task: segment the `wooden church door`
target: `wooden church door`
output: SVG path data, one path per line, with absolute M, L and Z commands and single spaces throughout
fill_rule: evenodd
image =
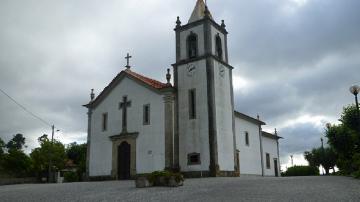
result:
M 129 145 L 126 141 L 122 142 L 118 148 L 118 179 L 130 179 L 130 143 Z

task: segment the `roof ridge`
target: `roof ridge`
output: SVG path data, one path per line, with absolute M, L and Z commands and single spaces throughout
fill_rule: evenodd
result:
M 158 83 L 161 85 L 164 85 L 168 86 L 168 84 L 166 83 L 164 83 L 155 79 L 148 77 L 145 76 L 136 72 L 129 70 L 131 69 L 126 69 L 125 72 L 138 78 L 139 79 L 140 79 L 145 82 L 148 81 L 150 81 Z
M 172 85 L 167 83 L 164 83 L 159 81 L 145 76 L 135 72 L 128 69 L 127 68 L 124 72 L 133 77 L 143 82 L 148 85 L 149 85 L 157 89 L 160 89 L 168 87 L 172 87 Z

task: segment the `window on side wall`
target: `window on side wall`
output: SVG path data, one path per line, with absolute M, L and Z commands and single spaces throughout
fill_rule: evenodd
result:
M 189 89 L 189 96 L 188 94 L 189 98 L 189 119 L 196 119 L 196 91 L 195 89 L 191 89 L 190 91 Z
M 200 153 L 191 153 L 189 154 L 188 155 L 188 165 L 196 165 L 201 164 L 200 157 Z
M 150 104 L 147 104 L 143 106 L 143 125 L 150 125 Z
M 102 116 L 102 129 L 103 131 L 107 131 L 108 123 L 108 113 L 103 113 Z
M 267 169 L 270 169 L 270 154 L 268 153 L 266 153 L 266 165 Z
M 246 146 L 249 146 L 249 134 L 246 130 L 245 135 L 245 142 Z

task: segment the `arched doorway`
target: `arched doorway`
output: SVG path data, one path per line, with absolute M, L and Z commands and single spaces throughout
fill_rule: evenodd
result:
M 125 141 L 118 146 L 118 179 L 130 179 L 130 152 L 131 146 Z

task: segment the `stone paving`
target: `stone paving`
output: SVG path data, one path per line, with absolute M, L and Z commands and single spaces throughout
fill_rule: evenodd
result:
M 134 181 L 118 181 L 96 182 L 73 183 L 57 184 L 31 184 L 0 186 L 0 201 L 4 202 L 7 201 L 80 201 L 204 201 L 208 202 L 215 201 L 299 201 L 360 201 L 360 180 L 347 177 L 328 177 L 321 176 L 317 177 L 298 177 L 280 178 L 264 177 L 217 178 L 187 179 L 183 187 L 173 188 L 158 187 L 154 188 L 136 189 L 134 185 Z

